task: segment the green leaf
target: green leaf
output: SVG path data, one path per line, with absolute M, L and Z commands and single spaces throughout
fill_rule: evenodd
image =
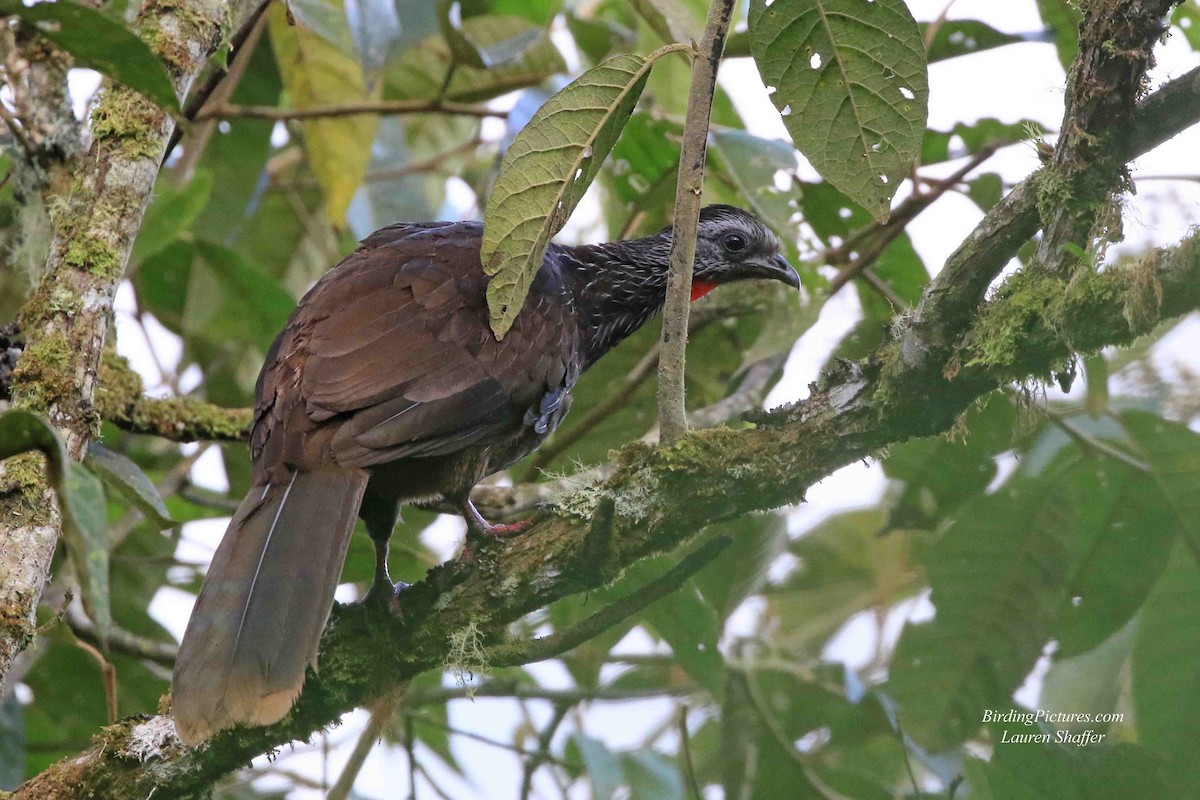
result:
M 599 170 L 635 106 L 653 62 L 669 49 L 665 48 L 647 58 L 621 54 L 589 70 L 548 100 L 514 139 L 503 159 L 484 214 L 485 227 L 480 258 L 487 273 L 493 276 L 487 290 L 491 326 L 498 339 L 504 337 L 523 306 L 527 292 L 552 236 L 562 227 Z
M 889 526 L 934 529 L 940 519 L 952 513 L 966 500 L 980 495 L 995 477 L 996 469 L 993 457 L 1009 447 L 1016 418 L 1015 406 L 1008 398 L 994 394 L 981 407 L 970 410 L 965 418 L 967 435 L 960 440 L 939 436 L 915 439 L 891 447 L 882 462 L 885 473 L 891 478 L 903 482 L 903 491 L 893 503 Z
M 487 100 L 540 82 L 549 76 L 566 71 L 566 63 L 544 30 L 519 17 L 489 15 L 469 18 L 462 22 L 462 30 L 484 51 L 501 47 L 502 43 L 529 40 L 514 56 L 490 68 L 478 68 L 460 64 L 455 66 L 453 54 L 443 35 L 434 35 L 405 50 L 399 58 L 385 70 L 385 95 L 390 99 L 431 99 L 440 96 L 447 100 L 470 102 Z M 445 76 L 453 65 L 448 84 Z
M 647 112 L 639 111 L 628 120 L 613 150 L 610 165 L 613 192 L 621 203 L 634 208 L 661 185 L 669 183 L 672 193 L 679 160 L 679 140 L 682 135 L 682 126 L 678 122 L 658 118 Z
M 1139 741 L 1147 747 L 1169 758 L 1194 761 L 1196 743 L 1200 741 L 1200 636 L 1200 573 L 1193 556 L 1181 546 L 1176 546 L 1168 565 L 1141 613 L 1133 654 L 1132 686 Z
M 726 176 L 756 214 L 786 242 L 794 242 L 798 237 L 798 223 L 794 218 L 798 209 L 799 183 L 791 179 L 797 168 L 794 151 L 788 142 L 761 138 L 739 130 L 721 130 L 710 133 L 710 147 L 717 160 L 718 169 Z M 776 184 L 776 175 L 779 171 L 788 174 L 789 187 L 781 190 Z
M 918 27 L 902 0 L 777 0 L 768 6 L 766 0 L 751 0 L 749 21 L 752 53 L 765 83 L 776 90 L 770 95 L 796 145 L 823 177 L 881 220 L 888 218 L 889 202 L 919 152 L 926 119 L 928 88 L 924 47 Z
M 1184 425 L 1146 412 L 1128 411 L 1119 416 L 1123 427 L 1145 456 L 1150 466 L 1152 475 L 1179 521 L 1194 553 L 1200 553 L 1200 436 Z
M 109 544 L 107 532 L 106 505 L 103 486 L 99 478 L 81 465 L 70 463 L 67 475 L 65 493 L 60 495 L 65 501 L 72 524 L 64 525 L 63 532 L 71 562 L 79 580 L 84 608 L 93 623 L 102 642 L 111 626 L 109 567 Z
M 270 9 L 270 29 L 273 48 L 292 107 L 301 109 L 377 100 L 382 87 L 367 91 L 361 64 L 357 57 L 329 41 L 329 31 L 323 35 L 308 27 L 288 25 L 286 8 L 280 3 Z M 369 162 L 371 146 L 378 124 L 378 117 L 371 113 L 349 116 L 314 119 L 303 121 L 304 144 L 314 173 L 325 197 L 326 214 L 334 225 L 341 225 L 350 202 L 361 183 Z M 332 17 L 345 31 L 346 40 L 351 39 L 344 12 Z
M 1177 7 L 1171 16 L 1171 26 L 1180 31 L 1193 50 L 1200 50 L 1200 8 L 1190 4 L 1184 4 Z
M 1037 0 L 1037 6 L 1044 23 L 1050 28 L 1054 35 L 1054 42 L 1062 68 L 1069 70 L 1078 50 L 1078 30 L 1082 15 L 1076 4 L 1071 0 Z
M 882 509 L 866 509 L 834 515 L 793 543 L 789 551 L 800 559 L 800 567 L 780 586 L 766 588 L 765 593 L 776 641 L 790 650 L 803 651 L 819 650 L 826 640 L 852 616 L 873 606 L 892 604 L 909 596 L 920 587 L 912 553 L 916 539 L 911 532 L 895 530 L 882 535 L 886 516 Z
M 896 648 L 887 689 L 901 704 L 900 716 L 906 733 L 925 745 L 940 746 L 958 743 L 978 729 L 981 709 L 1003 706 L 1034 664 L 1053 629 L 1067 570 L 1067 535 L 1078 507 L 1087 505 L 1086 488 L 1077 485 L 1069 471 L 1059 480 L 1017 478 L 993 494 L 966 502 L 925 559 L 937 615 L 932 622 L 906 627 Z
M 269 344 L 295 306 L 295 299 L 281 287 L 278 281 L 231 249 L 206 241 L 197 241 L 195 245 L 196 260 L 192 267 L 184 316 L 185 331 L 207 333 L 219 341 L 232 336 L 251 337 Z
M 703 21 L 697 17 L 683 0 L 631 0 L 631 4 L 638 14 L 645 20 L 664 43 L 685 42 L 701 38 Z
M 624 773 L 620 759 L 602 742 L 584 734 L 578 733 L 571 738 L 578 748 L 590 779 L 592 790 L 592 800 L 610 800 L 624 781 Z
M 927 49 L 927 62 L 931 63 L 952 58 L 968 55 L 1009 44 L 1027 41 L 1028 37 L 1001 32 L 978 20 L 944 20 L 939 22 L 934 36 Z M 929 23 L 921 23 L 920 27 L 923 37 L 928 33 Z
M 1181 531 L 1180 523 L 1163 494 L 1149 477 L 1115 460 L 1104 458 L 1093 464 L 1096 487 L 1091 493 L 1094 499 L 1087 510 L 1088 524 L 1078 526 L 1067 593 L 1060 607 L 1059 655 L 1069 657 L 1091 650 L 1124 627 L 1142 605 L 1164 568 L 1172 548 Z
M 630 797 L 642 800 L 681 800 L 685 797 L 683 781 L 677 766 L 661 754 L 650 750 L 639 750 L 622 754 L 621 759 L 631 792 Z
M 138 231 L 130 261 L 137 264 L 161 250 L 179 237 L 181 233 L 189 228 L 207 205 L 214 182 L 212 174 L 199 170 L 185 186 L 169 186 L 160 188 L 147 208 L 142 226 Z
M 155 486 L 137 464 L 125 456 L 107 448 L 98 442 L 94 441 L 89 444 L 84 463 L 144 514 L 160 531 L 178 524 L 171 517 Z
M 178 103 L 173 86 L 162 64 L 146 43 L 130 30 L 99 11 L 65 0 L 45 2 L 27 6 L 16 0 L 0 0 L 0 16 L 16 16 L 28 23 L 41 34 L 72 54 L 79 66 L 89 67 L 104 73 L 118 82 L 142 93 L 166 110 L 178 110 Z

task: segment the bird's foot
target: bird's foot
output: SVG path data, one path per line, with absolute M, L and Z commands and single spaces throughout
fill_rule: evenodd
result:
M 507 538 L 519 535 L 532 527 L 536 521 L 533 517 L 507 524 L 493 524 L 487 521 L 471 502 L 467 501 L 463 507 L 463 514 L 468 526 L 466 541 L 459 559 L 462 563 L 469 563 L 474 560 L 475 550 L 474 545 L 482 541 Z
M 401 582 L 392 583 L 389 579 L 380 580 L 378 577 L 373 581 L 366 595 L 361 601 L 362 605 L 368 608 L 380 608 L 391 614 L 396 615 L 400 612 L 400 604 L 399 599 L 402 593 L 411 585 Z
M 468 533 L 489 538 L 505 538 L 518 535 L 532 527 L 535 521 L 532 517 L 508 524 L 493 524 L 487 521 L 471 502 L 467 500 L 463 509 L 468 528 Z
M 392 614 L 398 614 L 400 608 L 398 599 L 400 595 L 410 585 L 402 582 L 393 583 L 388 572 L 388 540 L 384 538 L 374 540 L 376 560 L 374 578 L 366 596 L 362 600 L 363 605 L 369 608 L 374 607 L 379 607 Z

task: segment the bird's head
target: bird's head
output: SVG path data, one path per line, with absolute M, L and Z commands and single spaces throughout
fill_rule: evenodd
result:
M 709 205 L 701 210 L 697 237 L 692 295 L 692 300 L 697 299 L 718 285 L 738 280 L 753 279 L 777 280 L 798 289 L 800 285 L 799 275 L 781 253 L 782 245 L 777 236 L 753 214 L 729 205 Z

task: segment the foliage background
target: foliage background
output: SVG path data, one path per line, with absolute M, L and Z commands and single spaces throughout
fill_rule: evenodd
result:
M 1200 569 L 1185 543 L 1200 538 L 1200 456 L 1193 316 L 1166 324 L 1133 346 L 1065 363 L 1054 383 L 1034 381 L 988 395 L 947 436 L 903 442 L 814 489 L 807 507 L 715 525 L 704 537 L 731 534 L 731 548 L 678 591 L 552 663 L 467 676 L 455 666 L 421 675 L 399 707 L 352 713 L 340 727 L 220 783 L 217 797 L 322 796 L 338 781 L 354 745 L 380 739 L 350 797 L 590 796 L 685 797 L 692 778 L 711 796 L 740 797 L 1180 798 L 1196 796 L 1200 780 L 1192 754 L 1200 742 Z M 698 0 L 461 2 L 461 27 L 441 28 L 435 3 L 304 0 L 270 7 L 227 105 L 191 127 L 166 162 L 118 297 L 116 349 L 136 363 L 151 394 L 192 395 L 229 408 L 249 405 L 261 355 L 300 294 L 363 235 L 391 220 L 478 216 L 505 143 L 552 91 L 605 56 L 698 37 L 706 4 Z M 1037 163 L 1035 138 L 1053 141 L 1060 110 L 1045 94 L 981 119 L 961 111 L 980 88 L 946 76 L 982 60 L 1011 69 L 995 85 L 1020 84 L 1019 62 L 1071 64 L 1077 16 L 1070 3 L 1042 0 L 973 21 L 965 1 L 944 19 L 940 3 L 909 3 L 925 28 L 930 61 L 954 59 L 933 74 L 934 111 L 912 186 L 946 193 L 834 294 L 837 270 L 860 261 L 870 216 L 816 176 L 768 115 L 743 36 L 734 35 L 715 105 L 705 200 L 749 206 L 782 233 L 809 289 L 806 295 L 730 290 L 705 300 L 689 351 L 689 408 L 708 407 L 747 385 L 770 405 L 799 398 L 826 358 L 863 358 L 883 341 L 886 325 L 912 305 L 961 233 Z M 142 640 L 169 644 L 232 502 L 247 488 L 248 462 L 243 444 L 182 445 L 104 425 L 104 445 L 134 461 L 159 487 L 176 527 L 161 533 L 109 483 L 107 509 L 114 625 Z M 0 709 L 0 786 L 10 787 L 83 748 L 106 721 L 105 692 L 95 658 L 77 642 L 88 623 L 74 610 L 40 636 Z M 663 59 L 594 188 L 562 239 L 589 240 L 643 235 L 668 223 L 689 72 L 684 60 Z M 652 328 L 634 337 L 585 376 L 559 442 L 587 433 L 513 469 L 513 481 L 547 480 L 604 461 L 609 451 L 654 429 L 654 387 L 642 362 L 657 338 Z M 1113 265 L 1173 238 L 1196 218 L 1195 174 L 1164 185 L 1148 158 L 1133 174 L 1140 195 L 1126 215 L 1127 243 L 1092 255 Z M 36 238 L 35 208 L 5 185 L 0 200 L 9 251 L 0 280 L 0 320 L 12 319 L 49 244 Z M 517 625 L 517 637 L 562 630 L 664 573 L 677 556 L 642 561 L 606 589 L 561 600 Z M 393 577 L 411 582 L 452 552 L 459 522 L 408 509 L 394 540 Z M 168 660 L 116 649 L 113 653 L 119 714 L 153 713 L 167 688 Z M 1013 692 L 1028 709 L 1122 716 L 1120 721 L 1051 727 L 980 723 L 985 709 L 1013 709 Z M 1191 1 L 1174 12 L 1169 63 L 1193 64 L 1200 12 Z M 274 120 L 255 107 L 316 108 L 386 103 L 402 113 Z M 1002 735 L 1062 729 L 1106 734 L 1100 745 L 999 744 Z M 372 549 L 359 535 L 346 562 L 344 600 L 371 578 Z M 47 624 L 62 605 L 71 572 L 60 564 L 43 604 Z M 947 186 L 937 182 L 977 155 L 980 168 Z M 72 84 L 86 104 L 88 77 Z

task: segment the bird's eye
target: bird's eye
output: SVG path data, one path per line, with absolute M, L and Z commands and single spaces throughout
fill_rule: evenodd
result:
M 724 239 L 724 247 L 731 252 L 737 252 L 743 250 L 746 246 L 746 238 L 739 234 L 729 234 Z

